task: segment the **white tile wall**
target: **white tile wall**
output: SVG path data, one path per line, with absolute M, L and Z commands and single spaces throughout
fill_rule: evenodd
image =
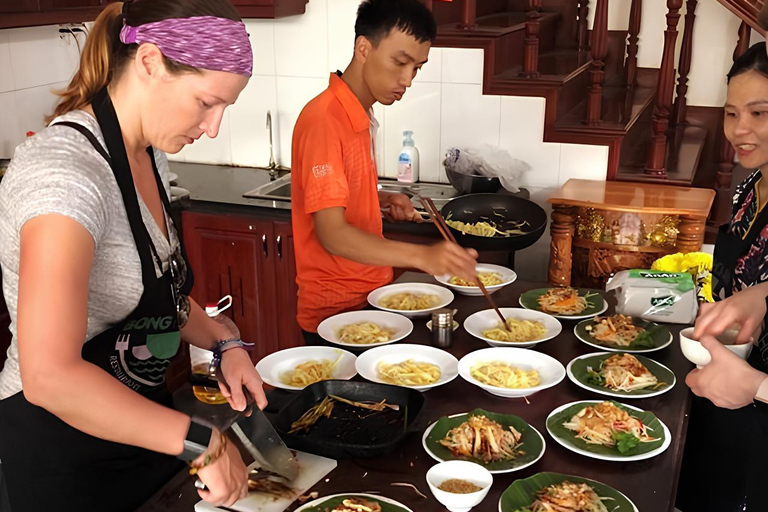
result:
M 323 78 L 328 74 L 328 35 L 327 0 L 312 0 L 307 5 L 305 15 L 289 17 L 274 21 L 276 73 L 279 76 Z
M 424 83 L 414 82 L 401 101 L 385 109 L 386 127 L 386 158 L 384 168 L 386 176 L 396 178 L 397 174 L 397 159 L 403 144 L 403 131 L 410 130 L 414 132 L 413 136 L 415 144 L 419 151 L 420 163 L 420 181 L 439 182 L 442 166 L 440 132 L 441 100 L 441 83 Z
M 67 82 L 59 82 L 61 83 L 29 88 L 15 91 L 15 95 L 17 106 L 19 127 L 23 136 L 28 131 L 38 132 L 45 127 L 45 118 L 52 113 L 58 101 L 58 97 L 53 94 L 53 90 L 61 90 L 67 86 Z
M 7 31 L 0 31 L 0 93 L 2 93 L 14 90 L 13 73 L 8 71 L 12 69 L 11 67 L 10 46 L 8 40 L 8 36 Z
M 590 180 L 605 180 L 607 166 L 609 148 L 605 146 L 570 144 L 561 144 L 560 169 L 560 186 L 569 179 L 574 178 Z
M 427 62 L 418 73 L 413 82 L 421 82 L 442 83 L 442 62 L 443 48 L 431 48 L 429 54 Z
M 290 166 L 291 160 L 291 145 L 293 128 L 303 107 L 313 98 L 323 91 L 328 86 L 328 78 L 306 78 L 277 76 L 277 117 L 273 114 L 273 122 L 277 122 L 277 129 L 275 133 L 277 137 L 277 146 L 279 150 L 277 157 L 282 165 Z
M 11 65 L 15 89 L 22 89 L 61 82 L 69 80 L 77 66 L 79 58 L 77 48 L 72 36 L 59 37 L 58 26 L 46 26 L 8 30 Z
M 24 133 L 19 126 L 18 117 L 18 111 L 16 101 L 16 96 L 14 92 L 8 92 L 4 93 L 0 93 L 0 158 L 12 158 L 15 147 L 24 140 Z
M 253 75 L 259 75 L 274 76 L 276 73 L 275 48 L 275 41 L 274 20 L 251 20 L 244 21 L 248 32 L 253 50 L 254 65 L 253 70 Z
M 267 166 L 269 162 L 269 135 L 266 125 L 266 112 L 271 110 L 273 123 L 273 139 L 276 154 L 278 150 L 279 134 L 277 100 L 277 78 L 273 76 L 253 76 L 235 104 L 229 109 L 230 119 L 232 154 L 232 161 L 234 165 L 243 166 Z
M 480 49 L 450 48 L 444 48 L 442 51 L 442 82 L 447 83 L 474 84 L 482 84 L 484 55 L 484 50 Z
M 353 54 L 355 34 L 354 28 L 357 10 L 360 0 L 330 0 L 328 3 L 327 16 L 328 38 L 328 57 L 330 70 L 344 70 L 350 62 Z

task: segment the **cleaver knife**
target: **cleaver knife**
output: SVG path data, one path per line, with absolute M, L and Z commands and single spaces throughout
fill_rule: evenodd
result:
M 207 419 L 220 431 L 230 433 L 230 438 L 236 441 L 253 459 L 253 463 L 247 464 L 250 469 L 258 467 L 286 478 L 289 482 L 294 480 L 298 472 L 298 463 L 295 456 L 286 446 L 264 413 L 256 406 L 253 398 L 247 389 L 243 387 L 243 392 L 246 398 L 247 405 L 244 411 L 236 411 L 227 404 L 216 406 L 205 404 L 194 399 L 199 405 L 194 408 L 193 414 Z M 193 385 L 218 388 L 218 381 L 199 374 L 193 374 L 190 381 Z

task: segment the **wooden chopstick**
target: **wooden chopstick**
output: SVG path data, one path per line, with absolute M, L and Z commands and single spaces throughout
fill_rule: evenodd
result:
M 457 241 L 441 214 L 440 214 L 431 198 L 419 196 L 418 197 L 445 240 L 454 243 L 458 245 Z M 477 279 L 478 286 L 483 294 L 497 314 L 501 320 L 505 330 L 511 332 L 505 318 L 480 279 L 479 273 Z

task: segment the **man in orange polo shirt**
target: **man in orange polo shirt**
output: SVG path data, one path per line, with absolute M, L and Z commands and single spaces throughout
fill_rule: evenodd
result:
M 321 321 L 340 312 L 364 308 L 368 292 L 392 281 L 392 267 L 416 268 L 434 275 L 457 275 L 466 279 L 474 279 L 477 253 L 447 242 L 430 245 L 418 245 L 388 240 L 383 237 L 381 209 L 388 209 L 388 219 L 394 221 L 421 221 L 409 199 L 402 194 L 390 194 L 377 191 L 377 172 L 373 142 L 378 124 L 373 116 L 372 106 L 375 102 L 390 105 L 401 98 L 421 67 L 426 63 L 430 47 L 436 36 L 436 27 L 431 12 L 417 0 L 366 0 L 360 6 L 357 14 L 354 56 L 344 72 L 331 74 L 328 88 L 305 106 L 294 129 L 292 148 L 292 219 L 299 291 L 297 319 L 309 344 L 317 341 L 316 329 Z

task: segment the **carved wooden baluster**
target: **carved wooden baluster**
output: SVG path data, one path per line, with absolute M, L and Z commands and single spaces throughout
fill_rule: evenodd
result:
M 687 10 L 685 18 L 685 22 L 682 46 L 679 63 L 679 77 L 672 121 L 675 125 L 685 122 L 687 105 L 686 98 L 688 87 L 688 75 L 690 71 L 693 47 L 693 32 L 695 20 L 695 11 L 699 0 L 687 0 Z
M 579 0 L 578 5 L 577 39 L 579 51 L 586 51 L 589 49 L 588 42 L 588 22 L 589 0 Z
M 677 237 L 676 248 L 680 253 L 696 252 L 700 250 L 702 246 L 706 229 L 706 219 L 697 217 L 687 216 L 679 216 L 680 223 L 678 227 L 679 232 Z
M 717 171 L 715 191 L 716 195 L 708 222 L 711 226 L 718 226 L 728 221 L 731 214 L 731 189 L 735 152 L 734 148 L 725 136 L 721 134 L 722 140 L 720 148 L 718 171 Z M 733 55 L 734 61 L 740 56 L 749 48 L 751 32 L 750 27 L 743 21 L 739 29 L 739 38 Z
M 538 67 L 539 45 L 541 0 L 527 0 L 527 8 L 526 12 L 527 20 L 525 26 L 524 51 L 523 60 L 523 69 L 519 75 L 530 78 L 534 78 L 539 76 Z
M 625 67 L 625 82 L 627 86 L 632 86 L 636 85 L 637 79 L 637 59 L 639 36 L 641 26 L 642 0 L 632 0 L 629 23 L 628 34 L 627 55 Z
M 664 34 L 664 47 L 653 116 L 653 134 L 649 146 L 645 174 L 666 179 L 665 161 L 667 141 L 666 134 L 669 124 L 672 111 L 672 96 L 674 91 L 675 75 L 674 57 L 677 34 L 677 26 L 680 16 L 679 10 L 682 6 L 682 0 L 667 0 L 668 12 L 666 16 L 667 20 L 667 28 Z
M 476 23 L 476 0 L 463 0 L 462 19 L 460 27 L 465 30 L 474 30 Z
M 571 282 L 572 258 L 572 243 L 575 230 L 576 216 L 576 208 L 566 205 L 554 204 L 551 216 L 552 220 L 551 227 L 550 258 L 548 276 L 549 284 L 556 286 L 569 286 Z
M 591 54 L 592 60 L 589 71 L 590 85 L 588 90 L 587 109 L 585 124 L 594 125 L 601 123 L 602 86 L 605 75 L 605 65 L 604 60 L 607 55 L 608 25 L 608 0 L 597 0 L 595 15 L 591 39 Z

